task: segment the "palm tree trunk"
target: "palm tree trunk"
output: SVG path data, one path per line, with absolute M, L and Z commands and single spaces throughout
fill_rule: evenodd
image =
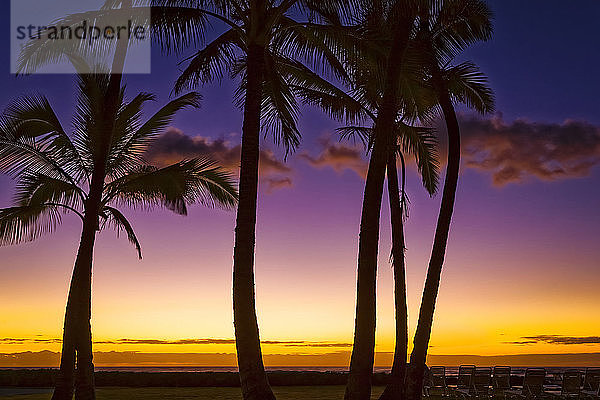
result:
M 371 156 L 365 189 L 360 230 L 357 287 L 357 298 L 354 343 L 351 359 L 350 370 L 344 399 L 351 400 L 366 400 L 371 398 L 371 383 L 374 359 L 376 316 L 376 283 L 379 231 L 380 214 L 385 173 L 387 143 L 384 136 L 375 136 L 375 142 Z
M 233 305 L 237 355 L 242 392 L 244 400 L 273 400 L 275 397 L 269 385 L 262 358 L 255 302 L 254 263 L 256 217 L 257 204 L 259 147 L 263 70 L 264 72 L 264 47 L 252 45 L 248 48 L 247 63 L 247 82 L 244 115 L 239 190 L 239 200 L 236 224 L 233 275 Z
M 413 19 L 407 18 L 398 22 L 395 28 L 394 40 L 389 53 L 385 88 L 383 98 L 373 130 L 374 140 L 365 187 L 360 230 L 359 243 L 356 314 L 353 351 L 351 357 L 350 370 L 344 398 L 348 400 L 371 400 L 371 384 L 374 360 L 376 320 L 376 284 L 380 215 L 388 151 L 389 134 L 394 131 L 398 109 L 398 73 L 408 41 L 408 33 Z
M 85 343 L 85 339 L 92 330 L 89 323 L 91 316 L 91 283 L 93 250 L 96 232 L 96 228 L 90 218 L 85 218 L 79 247 L 72 277 L 65 315 L 60 368 L 52 400 L 72 400 L 74 385 L 76 365 L 77 363 L 77 370 L 78 392 L 82 392 L 91 385 L 93 389 L 93 375 L 83 375 L 79 369 L 89 370 L 90 366 L 84 366 L 86 358 L 79 355 L 79 350 Z
M 442 199 L 435 236 L 422 299 L 417 328 L 415 335 L 413 350 L 411 354 L 407 394 L 408 400 L 420 400 L 425 369 L 425 364 L 432 326 L 435 307 L 450 227 L 454 206 L 459 174 L 460 160 L 460 130 L 455 111 L 446 86 L 441 77 L 440 71 L 436 68 L 433 78 L 435 87 L 438 93 L 438 99 L 443 112 L 447 127 L 449 144 L 448 153 L 448 161 Z
M 396 152 L 390 152 L 387 167 L 388 186 L 392 232 L 392 257 L 394 276 L 395 306 L 396 333 L 394 357 L 389 383 L 380 397 L 380 400 L 393 400 L 404 399 L 408 338 L 408 319 L 406 285 L 405 258 L 405 242 L 403 220 L 403 199 L 401 202 L 396 163 Z M 402 158 L 402 196 L 404 196 L 405 172 L 404 161 Z

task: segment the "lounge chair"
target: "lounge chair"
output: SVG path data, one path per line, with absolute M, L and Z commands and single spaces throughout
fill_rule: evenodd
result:
M 430 381 L 428 386 L 425 386 L 424 391 L 426 397 L 432 397 L 443 398 L 448 397 L 449 393 L 447 384 L 446 380 L 445 367 L 443 366 L 431 366 L 429 373 Z
M 493 368 L 492 385 L 492 397 L 499 399 L 505 399 L 506 395 L 505 392 L 512 390 L 511 381 L 511 366 L 496 366 Z
M 546 373 L 545 369 L 541 368 L 527 368 L 523 381 L 523 385 L 521 390 L 508 390 L 504 392 L 506 396 L 511 399 L 525 399 L 529 400 L 534 399 L 540 399 L 544 397 L 544 384 Z
M 459 398 L 463 398 L 469 396 L 470 392 L 472 391 L 473 379 L 476 368 L 476 366 L 472 365 L 460 365 L 459 368 L 456 387 L 452 388 L 452 393 L 455 397 Z
M 469 393 L 469 397 L 481 400 L 489 400 L 491 397 L 492 368 L 488 367 L 481 367 L 476 369 L 474 373 L 473 378 L 471 389 Z
M 583 389 L 581 391 L 581 397 L 587 399 L 591 399 L 600 400 L 600 368 L 587 368 L 585 374 L 583 385 Z
M 581 394 L 582 374 L 579 370 L 573 370 L 566 370 L 562 375 L 562 380 L 560 392 L 546 391 L 546 393 L 551 395 L 555 398 L 566 399 L 579 399 Z

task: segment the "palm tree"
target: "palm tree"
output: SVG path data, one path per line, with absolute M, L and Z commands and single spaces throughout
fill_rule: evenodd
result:
M 408 150 L 415 156 L 425 187 L 432 196 L 436 191 L 438 183 L 438 165 L 435 147 L 437 142 L 431 131 L 424 128 L 407 127 L 401 120 L 418 121 L 427 124 L 433 121 L 439 106 L 437 92 L 432 90 L 428 70 L 424 68 L 423 45 L 415 37 L 417 33 L 418 4 L 405 1 L 390 2 L 374 1 L 364 8 L 360 16 L 359 31 L 360 41 L 366 40 L 371 46 L 359 45 L 359 62 L 351 61 L 350 71 L 356 87 L 355 95 L 362 104 L 367 104 L 368 114 L 375 122 L 380 117 L 390 80 L 396 79 L 395 97 L 396 105 L 395 118 L 402 117 L 389 132 L 396 132 L 390 138 L 397 137 L 404 141 L 398 146 L 391 143 L 386 157 L 383 150 L 377 158 L 374 144 L 378 138 L 374 130 L 352 127 L 341 128 L 343 134 L 361 134 L 369 139 L 374 149 L 371 155 L 370 171 L 377 159 L 386 159 L 392 224 L 396 314 L 396 344 L 391 382 L 383 393 L 382 398 L 402 398 L 405 390 L 404 381 L 406 370 L 408 331 L 404 261 L 404 237 L 402 216 L 406 209 L 405 193 L 398 190 L 396 163 L 397 150 Z M 363 262 L 367 284 L 360 286 L 362 256 L 359 254 L 359 279 L 357 299 L 357 320 L 350 377 L 345 397 L 368 398 L 373 359 L 375 324 L 375 301 L 376 236 L 370 235 L 371 250 L 375 255 L 370 257 L 371 265 Z M 492 102 L 491 95 L 478 71 L 470 64 L 466 63 L 447 71 L 445 78 L 453 99 L 474 107 L 481 111 L 488 111 Z M 378 218 L 383 185 L 377 181 L 378 206 L 377 213 L 372 209 L 370 218 Z M 361 242 L 363 242 L 363 228 L 368 222 L 363 209 L 363 220 L 361 226 Z M 395 54 L 394 70 L 390 71 L 389 54 Z M 389 50 L 399 43 L 404 46 L 404 52 Z M 405 18 L 402 25 L 397 23 L 399 10 Z M 369 176 L 365 191 L 365 203 L 369 190 Z M 379 219 L 370 221 L 372 226 L 376 226 L 377 232 Z M 402 152 L 398 152 L 402 161 L 404 186 L 404 163 Z M 361 318 L 361 300 L 365 311 Z M 359 253 L 366 247 L 361 243 Z M 369 346 L 360 346 L 361 341 Z
M 431 331 L 435 306 L 453 211 L 460 167 L 460 129 L 454 106 L 454 102 L 462 102 L 482 113 L 493 110 L 493 93 L 486 85 L 486 79 L 472 63 L 464 63 L 452 68 L 446 68 L 452 59 L 461 51 L 477 41 L 488 40 L 492 34 L 491 11 L 483 0 L 428 0 L 420 10 L 419 33 L 417 39 L 424 50 L 424 64 L 430 78 L 429 82 L 436 95 L 445 120 L 448 133 L 448 160 L 442 198 L 436 231 L 425 284 L 414 342 L 410 360 L 411 366 L 407 383 L 407 399 L 412 400 L 420 400 L 427 352 Z M 455 82 L 451 77 L 458 73 L 469 76 L 470 80 L 467 85 Z
M 96 231 L 98 226 L 97 216 L 101 209 L 101 203 L 105 187 L 109 156 L 115 133 L 117 116 L 123 99 L 121 86 L 125 62 L 129 44 L 128 38 L 122 37 L 116 41 L 111 71 L 104 71 L 104 67 L 95 68 L 105 76 L 97 81 L 106 81 L 106 87 L 101 99 L 102 103 L 96 124 L 96 139 L 91 159 L 94 164 L 87 182 L 89 188 L 86 201 L 83 205 L 85 212 L 80 250 L 74 271 L 70 293 L 75 292 L 73 298 L 87 298 L 88 308 L 81 306 L 82 312 L 69 312 L 70 296 L 67 305 L 63 338 L 63 347 L 60 370 L 52 400 L 72 399 L 75 364 L 75 356 L 77 356 L 76 399 L 95 399 L 91 343 L 91 329 L 85 338 L 85 326 L 89 324 L 91 305 L 91 290 L 86 295 L 85 269 L 89 258 L 90 284 L 91 289 L 91 262 Z M 83 72 L 95 72 L 87 60 L 99 60 L 112 45 L 101 41 L 88 42 L 84 40 L 74 41 L 62 41 L 50 40 L 49 35 L 47 40 L 30 40 L 19 54 L 18 70 L 25 74 L 33 72 L 42 66 L 64 59 L 70 60 L 77 70 Z M 100 23 L 105 18 L 114 23 L 111 13 L 118 12 L 121 20 L 125 14 L 130 21 L 138 17 L 133 9 L 133 0 L 108 0 L 99 12 L 92 11 L 66 16 L 60 22 L 62 26 L 70 26 L 73 30 L 81 20 L 94 20 Z M 81 290 L 84 295 L 77 295 Z M 82 262 L 78 262 L 80 254 Z
M 407 371 L 406 366 L 408 347 L 408 322 L 405 271 L 405 246 L 404 219 L 408 217 L 408 202 L 405 191 L 406 171 L 405 161 L 400 148 L 397 153 L 391 152 L 388 161 L 387 169 L 391 224 L 392 228 L 392 258 L 394 274 L 396 337 L 394 355 L 390 381 L 379 400 L 396 399 L 403 399 L 406 391 L 405 380 Z M 475 66 L 470 63 L 465 63 L 455 67 L 447 69 L 444 76 L 451 95 L 456 101 L 466 103 L 482 113 L 492 110 L 493 102 L 489 89 L 484 85 L 485 77 L 481 75 Z M 439 164 L 437 150 L 437 140 L 432 136 L 425 134 L 424 139 L 420 144 L 421 150 L 415 155 L 417 163 L 423 179 L 423 185 L 432 197 L 437 191 L 439 179 L 438 174 Z M 429 104 L 430 109 L 420 118 L 431 124 L 437 104 Z M 399 190 L 396 166 L 397 162 L 396 155 L 401 161 L 402 186 Z M 420 100 L 432 100 L 428 95 Z
M 359 46 L 360 53 L 350 58 L 348 62 L 358 99 L 370 109 L 374 123 L 369 138 L 371 153 L 363 201 L 359 242 L 356 318 L 350 372 L 344 399 L 366 400 L 370 398 L 374 357 L 376 318 L 376 279 L 380 215 L 385 174 L 389 159 L 396 150 L 398 137 L 413 132 L 412 138 L 424 139 L 418 134 L 419 128 L 406 129 L 400 118 L 402 114 L 413 114 L 413 98 L 405 93 L 409 87 L 403 79 L 413 80 L 415 76 L 410 64 L 405 62 L 417 12 L 416 3 L 410 0 L 364 2 L 357 17 L 358 23 L 359 41 L 367 43 Z M 413 144 L 421 141 L 414 139 Z
M 91 287 L 93 252 L 97 232 L 110 227 L 125 233 L 141 257 L 141 248 L 132 226 L 117 206 L 164 207 L 180 215 L 186 215 L 188 204 L 199 202 L 208 206 L 233 207 L 238 198 L 230 175 L 209 159 L 195 158 L 161 168 L 146 164 L 144 154 L 157 134 L 163 130 L 180 109 L 199 106 L 199 95 L 195 93 L 186 94 L 170 102 L 144 123 L 142 117 L 142 106 L 155 97 L 144 92 L 129 101 L 125 101 L 125 89 L 121 87 L 108 151 L 104 157 L 101 147 L 105 141 L 105 122 L 112 77 L 107 74 L 90 74 L 78 76 L 78 101 L 73 121 L 74 133 L 67 134 L 46 96 L 23 97 L 10 105 L 0 119 L 0 169 L 17 179 L 15 206 L 0 210 L 0 245 L 6 245 L 35 240 L 43 233 L 52 232 L 61 221 L 61 216 L 66 213 L 73 213 L 82 220 L 82 233 L 71 282 L 66 310 L 60 371 L 53 399 L 72 399 L 74 380 L 76 384 L 75 394 L 77 399 L 94 399 L 91 327 Z M 99 179 L 101 183 L 100 196 L 96 197 L 92 190 Z
M 322 23 L 339 24 L 351 1 L 339 0 L 324 2 L 316 0 L 252 0 L 248 1 L 154 0 L 153 21 L 158 39 L 164 47 L 178 51 L 191 44 L 203 43 L 204 25 L 212 19 L 225 27 L 225 31 L 186 60 L 187 65 L 174 87 L 176 92 L 215 80 L 221 80 L 226 73 L 242 80 L 236 95 L 238 105 L 243 109 L 243 118 L 239 192 L 240 196 L 236 219 L 233 277 L 233 301 L 236 344 L 242 392 L 245 400 L 265 400 L 274 399 L 264 368 L 255 306 L 254 261 L 256 214 L 259 171 L 259 147 L 261 130 L 271 132 L 276 144 L 283 144 L 287 154 L 298 146 L 301 137 L 296 126 L 299 111 L 296 97 L 300 96 L 308 102 L 315 102 L 313 91 L 323 88 L 334 94 L 339 92 L 298 59 L 310 62 L 313 67 L 341 71 L 336 57 L 324 42 L 322 31 L 334 32 L 336 27 L 326 27 Z M 300 22 L 293 19 L 291 15 L 307 15 L 311 18 Z

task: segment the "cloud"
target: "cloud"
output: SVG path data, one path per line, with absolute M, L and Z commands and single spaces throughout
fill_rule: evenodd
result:
M 488 119 L 483 119 L 464 115 L 460 117 L 461 133 L 463 140 L 463 157 L 466 167 L 491 173 L 494 186 L 504 186 L 511 183 L 522 183 L 537 179 L 544 181 L 554 181 L 588 176 L 594 166 L 600 164 L 600 128 L 584 121 L 568 120 L 561 124 L 528 121 L 520 119 L 510 123 L 505 122 L 500 114 Z
M 235 344 L 235 341 L 232 339 L 212 339 L 188 339 L 172 340 L 150 339 L 123 339 L 113 340 L 97 341 L 93 343 L 100 344 L 127 345 L 189 345 L 193 344 L 197 345 L 216 344 Z
M 600 127 L 583 121 L 567 120 L 561 123 L 533 122 L 521 119 L 508 123 L 504 119 L 500 113 L 489 119 L 468 115 L 458 115 L 461 128 L 463 162 L 465 167 L 491 174 L 494 186 L 500 187 L 513 183 L 524 183 L 534 180 L 551 181 L 587 177 L 594 167 L 600 164 Z M 329 167 L 340 173 L 346 170 L 351 170 L 364 179 L 368 170 L 368 165 L 363 148 L 333 141 L 331 137 L 325 137 L 320 140 L 321 150 L 316 156 L 303 151 L 298 157 L 317 169 Z M 447 142 L 444 122 L 439 120 L 436 124 L 440 137 L 441 149 L 440 153 L 444 158 L 447 153 Z M 414 167 L 413 158 L 407 154 L 408 167 Z
M 271 178 L 266 178 L 265 181 L 267 185 L 267 193 L 271 194 L 273 192 L 279 189 L 281 189 L 289 187 L 293 187 L 293 182 L 291 178 L 287 177 L 277 178 L 278 177 L 275 177 Z
M 11 345 L 15 344 L 34 343 L 59 343 L 63 342 L 59 339 L 55 338 L 50 339 L 38 338 L 0 338 L 0 344 L 5 344 Z
M 322 148 L 321 152 L 317 156 L 313 156 L 306 152 L 299 154 L 298 157 L 306 162 L 313 167 L 318 168 L 322 168 L 329 167 L 333 168 L 336 172 L 341 173 L 346 170 L 352 170 L 359 176 L 364 179 L 366 177 L 368 169 L 368 164 L 364 156 L 365 152 L 363 148 L 358 146 L 353 146 L 343 143 L 333 142 L 330 137 L 325 137 L 320 140 L 320 144 Z
M 600 344 L 600 336 L 585 336 L 575 337 L 571 336 L 551 335 L 539 335 L 535 336 L 528 336 L 522 337 L 523 341 L 507 342 L 513 344 L 524 345 L 529 344 L 542 343 L 564 345 L 591 344 Z
M 216 160 L 224 167 L 237 174 L 239 170 L 241 145 L 231 143 L 223 138 L 214 140 L 201 136 L 188 136 L 180 130 L 175 128 L 169 128 L 164 134 L 160 135 L 146 154 L 148 160 L 158 165 L 167 165 L 188 158 L 203 156 L 208 156 Z M 293 186 L 291 175 L 292 169 L 277 158 L 273 151 L 264 148 L 260 153 L 259 169 L 261 177 L 267 184 L 267 191 L 271 192 L 277 189 Z
M 235 344 L 235 339 L 208 338 L 167 340 L 159 339 L 141 339 L 121 338 L 123 339 L 94 341 L 94 344 L 115 345 L 212 345 L 219 344 L 230 345 Z M 330 342 L 322 341 L 283 341 L 269 340 L 260 342 L 265 345 L 275 345 L 289 347 L 352 347 L 351 343 Z M 0 344 L 20 344 L 43 343 L 62 343 L 61 339 L 55 338 L 44 339 L 36 338 L 0 338 Z

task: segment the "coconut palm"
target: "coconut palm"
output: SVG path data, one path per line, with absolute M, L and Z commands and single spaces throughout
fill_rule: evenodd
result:
M 153 38 L 158 41 L 165 52 L 180 52 L 191 46 L 201 49 L 188 59 L 186 68 L 174 87 L 176 92 L 201 83 L 222 79 L 227 73 L 241 81 L 236 98 L 243 111 L 239 201 L 234 254 L 234 319 L 240 376 L 244 398 L 270 399 L 274 397 L 268 384 L 262 360 L 254 297 L 254 250 L 258 177 L 259 143 L 261 130 L 270 131 L 276 143 L 285 145 L 286 153 L 298 147 L 300 135 L 296 127 L 298 112 L 297 95 L 310 104 L 322 101 L 314 92 L 328 92 L 330 100 L 344 94 L 312 71 L 316 69 L 330 73 L 342 80 L 348 79 L 327 42 L 331 35 L 345 36 L 339 29 L 340 22 L 358 0 L 334 0 L 326 2 L 315 0 L 250 0 L 151 0 L 152 21 L 146 20 L 147 13 L 143 12 L 145 1 L 119 0 L 106 0 L 104 8 L 100 12 L 86 13 L 86 19 L 103 19 L 122 16 L 121 8 L 134 8 L 126 12 L 137 25 L 151 23 Z M 27 72 L 71 53 L 89 58 L 104 50 L 74 44 L 72 48 L 64 49 L 49 41 L 37 41 L 26 47 L 19 68 Z M 206 43 L 207 26 L 214 22 L 224 30 L 213 41 Z M 69 26 L 69 21 L 80 19 L 67 17 L 61 24 Z M 349 109 L 331 109 L 330 113 L 345 112 Z M 296 20 L 291 16 L 303 16 L 303 21 Z M 119 80 L 120 75 L 113 74 L 114 81 Z
M 397 154 L 401 161 L 402 188 L 398 189 L 396 165 L 396 154 L 392 152 L 388 161 L 387 171 L 392 233 L 392 258 L 394 274 L 394 281 L 396 320 L 396 339 L 390 383 L 386 387 L 379 400 L 396 399 L 403 399 L 406 391 L 405 380 L 407 372 L 406 368 L 408 337 L 408 320 L 406 296 L 405 265 L 405 247 L 404 218 L 408 217 L 408 202 L 404 188 L 406 176 L 404 158 L 400 150 Z M 444 76 L 451 95 L 456 101 L 470 105 L 478 111 L 484 113 L 492 109 L 493 105 L 493 99 L 489 90 L 485 84 L 485 78 L 473 64 L 465 63 L 444 71 Z M 424 186 L 432 196 L 437 192 L 438 180 L 438 158 L 437 151 L 434 147 L 437 140 L 424 141 L 423 146 L 430 147 L 431 157 L 426 165 L 431 165 L 431 168 L 423 170 L 422 163 L 417 157 L 417 163 L 422 173 Z M 436 115 L 433 111 L 439 106 L 431 104 L 431 115 L 425 115 L 425 120 L 431 122 L 430 118 Z
M 406 90 L 414 86 L 406 84 L 403 79 L 413 80 L 417 75 L 406 58 L 417 12 L 416 2 L 409 0 L 364 2 L 357 16 L 359 38 L 368 44 L 359 46 L 360 53 L 348 60 L 350 74 L 355 84 L 355 91 L 363 104 L 368 104 L 374 115 L 374 124 L 369 138 L 371 153 L 363 200 L 359 244 L 356 318 L 350 372 L 345 394 L 346 399 L 366 400 L 370 398 L 374 356 L 376 316 L 376 284 L 380 215 L 386 168 L 391 153 L 396 151 L 399 130 L 406 125 L 400 122 L 403 114 L 413 112 L 412 96 L 406 94 Z M 387 30 L 381 32 L 383 25 Z M 406 132 L 416 131 L 409 128 Z
M 76 384 L 75 394 L 78 399 L 94 398 L 91 328 L 91 287 L 93 252 L 97 232 L 109 228 L 123 232 L 142 258 L 141 247 L 132 226 L 119 207 L 163 207 L 185 216 L 188 204 L 199 202 L 208 206 L 233 207 L 238 199 L 231 176 L 208 158 L 189 159 L 161 168 L 148 164 L 144 159 L 144 154 L 155 138 L 167 125 L 180 109 L 199 106 L 200 96 L 195 93 L 186 94 L 170 102 L 147 120 L 143 120 L 142 109 L 144 104 L 155 99 L 153 95 L 142 92 L 130 100 L 125 100 L 125 87 L 120 90 L 108 153 L 103 153 L 101 147 L 106 139 L 105 122 L 111 78 L 108 74 L 78 75 L 78 100 L 72 123 L 74 129 L 71 135 L 66 132 L 47 98 L 39 95 L 20 98 L 10 105 L 0 118 L 0 169 L 16 178 L 16 192 L 13 207 L 0 210 L 0 245 L 6 245 L 35 240 L 42 234 L 54 231 L 64 214 L 74 214 L 82 220 L 82 232 L 72 277 L 66 310 L 60 371 L 53 399 L 72 399 L 74 380 Z M 95 196 L 92 190 L 98 179 L 101 183 L 100 196 Z
M 408 128 L 401 120 L 418 121 L 425 124 L 433 122 L 439 107 L 437 91 L 432 90 L 430 74 L 426 65 L 422 41 L 417 40 L 418 11 L 423 5 L 408 1 L 384 2 L 375 0 L 362 9 L 359 18 L 359 41 L 366 41 L 370 46 L 360 45 L 358 61 L 351 59 L 349 69 L 356 87 L 354 93 L 362 104 L 367 104 L 371 118 L 376 121 L 383 109 L 386 90 L 390 90 L 390 78 L 395 80 L 395 92 L 387 98 L 395 97 L 395 118 L 402 116 L 388 132 L 389 146 L 388 152 L 381 151 L 377 157 L 374 145 L 379 138 L 373 129 L 365 133 L 365 128 L 346 127 L 341 130 L 345 134 L 364 133 L 369 139 L 373 149 L 371 155 L 370 170 L 377 162 L 387 164 L 392 223 L 397 337 L 391 383 L 383 393 L 382 398 L 402 398 L 404 391 L 404 379 L 406 366 L 408 333 L 404 263 L 404 238 L 402 216 L 406 208 L 405 192 L 398 191 L 394 137 L 404 138 L 399 150 L 407 150 L 414 154 L 426 188 L 432 195 L 436 190 L 438 182 L 435 147 L 436 139 L 424 128 Z M 370 247 L 370 256 L 365 261 L 359 254 L 359 280 L 357 296 L 357 319 L 349 382 L 346 394 L 346 398 L 368 398 L 374 351 L 375 319 L 375 308 L 376 234 L 379 224 L 378 218 L 383 187 L 380 165 L 377 174 L 367 176 L 364 207 L 367 200 L 369 188 L 377 187 L 377 202 L 370 202 L 372 207 L 378 206 L 370 212 L 371 223 L 365 216 L 364 208 L 361 229 L 361 241 L 359 252 Z M 466 103 L 485 113 L 493 102 L 490 91 L 485 87 L 483 78 L 472 64 L 465 63 L 455 68 L 445 70 L 445 79 L 454 100 Z M 363 237 L 365 225 L 376 227 L 367 238 Z M 404 53 L 390 50 L 399 43 L 404 47 Z M 361 284 L 361 267 L 363 268 L 366 284 Z M 376 184 L 368 181 L 371 176 L 378 176 Z M 395 55 L 395 61 L 391 63 L 390 53 Z M 398 11 L 403 16 L 404 20 L 398 20 Z
M 464 63 L 452 68 L 446 68 L 453 58 L 463 50 L 477 41 L 488 40 L 492 35 L 491 11 L 483 0 L 428 0 L 423 3 L 420 11 L 418 41 L 424 52 L 424 65 L 429 76 L 429 82 L 436 95 L 445 120 L 448 137 L 448 160 L 442 198 L 433 246 L 428 269 L 410 361 L 411 365 L 407 385 L 407 396 L 409 400 L 416 400 L 420 399 L 427 352 L 430 338 L 435 306 L 453 211 L 460 167 L 460 128 L 453 103 L 462 102 L 481 112 L 493 111 L 493 93 L 486 85 L 486 79 L 472 63 Z M 452 78 L 457 72 L 471 77 L 468 85 L 454 82 Z
M 313 70 L 340 71 L 337 59 L 318 32 L 335 32 L 335 27 L 325 27 L 325 23 L 339 24 L 351 1 L 339 0 L 325 2 L 312 0 L 253 0 L 249 1 L 153 0 L 153 23 L 159 42 L 166 48 L 178 51 L 189 45 L 204 45 L 201 49 L 186 60 L 184 70 L 175 86 L 175 92 L 222 78 L 227 74 L 240 80 L 240 85 L 236 94 L 237 103 L 243 110 L 239 200 L 236 224 L 233 275 L 233 299 L 236 346 L 243 399 L 274 399 L 264 368 L 255 306 L 254 265 L 255 233 L 259 168 L 259 151 L 261 131 L 270 132 L 276 144 L 282 144 L 287 153 L 294 150 L 300 142 L 300 134 L 296 126 L 299 111 L 297 95 L 309 102 L 314 101 L 311 91 L 325 87 L 333 94 L 338 92 L 316 74 Z M 203 41 L 204 25 L 214 20 L 225 29 L 214 40 L 207 44 Z M 295 20 L 292 16 L 307 16 L 304 21 Z

